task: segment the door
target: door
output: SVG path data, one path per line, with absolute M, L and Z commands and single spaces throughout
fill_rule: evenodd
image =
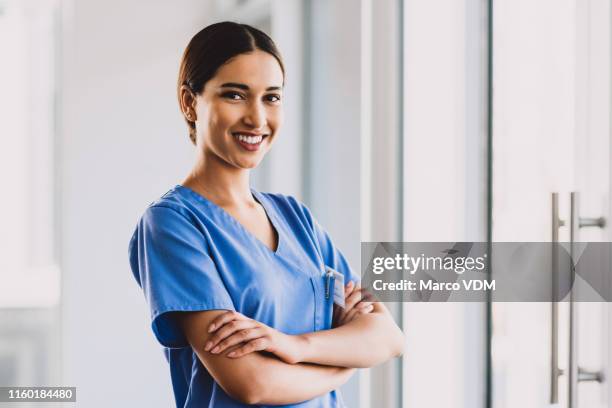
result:
M 600 221 L 610 218 L 610 5 L 608 0 L 493 0 L 493 25 L 492 80 L 493 102 L 491 229 L 493 242 L 549 242 L 555 238 L 563 242 L 611 241 L 610 228 Z M 493 303 L 491 317 L 491 394 L 493 408 L 538 407 L 557 406 L 571 408 L 612 407 L 609 395 L 610 380 L 603 379 L 599 374 L 608 371 L 612 345 L 608 331 L 612 311 L 607 303 Z M 571 233 L 571 211 L 586 222 Z M 565 221 L 565 225 L 554 225 L 555 218 Z

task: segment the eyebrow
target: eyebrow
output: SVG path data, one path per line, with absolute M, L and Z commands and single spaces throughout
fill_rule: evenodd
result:
M 248 85 L 239 83 L 235 83 L 229 82 L 231 83 L 225 83 L 221 85 L 221 88 L 236 88 L 241 89 L 247 91 L 250 89 Z M 282 88 L 278 86 L 274 86 L 266 88 L 266 91 L 270 91 L 281 90 Z

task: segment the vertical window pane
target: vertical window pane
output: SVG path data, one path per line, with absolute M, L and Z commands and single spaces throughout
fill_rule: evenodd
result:
M 55 44 L 55 5 L 49 1 L 6 1 L 0 4 L 0 53 L 2 57 L 0 68 L 0 109 L 2 116 L 0 123 L 0 184 L 4 188 L 0 208 L 0 278 L 3 283 L 0 287 L 0 307 L 28 307 L 52 305 L 57 303 L 59 294 L 59 277 L 56 265 L 54 243 L 54 156 Z

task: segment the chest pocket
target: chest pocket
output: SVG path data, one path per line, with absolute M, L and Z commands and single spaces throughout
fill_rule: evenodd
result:
M 302 270 L 307 272 L 310 278 L 314 298 L 313 299 L 315 310 L 313 329 L 315 331 L 330 329 L 332 326 L 334 289 L 335 278 L 326 274 L 325 262 L 318 246 L 314 242 L 311 236 L 306 242 L 309 247 L 305 249 L 302 245 L 296 246 L 296 251 L 295 258 L 301 260 L 302 264 Z

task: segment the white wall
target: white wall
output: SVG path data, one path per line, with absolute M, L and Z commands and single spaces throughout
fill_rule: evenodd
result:
M 63 275 L 63 347 L 64 367 L 63 384 L 77 386 L 79 405 L 85 407 L 133 406 L 166 407 L 174 405 L 168 367 L 150 329 L 148 310 L 142 294 L 130 272 L 127 255 L 128 242 L 139 216 L 148 204 L 181 179 L 192 163 L 192 148 L 177 107 L 175 86 L 181 54 L 191 36 L 206 24 L 208 2 L 185 0 L 178 6 L 170 6 L 168 2 L 147 0 L 117 1 L 78 0 L 64 3 L 64 20 L 62 72 L 60 164 L 61 212 L 61 264 Z

